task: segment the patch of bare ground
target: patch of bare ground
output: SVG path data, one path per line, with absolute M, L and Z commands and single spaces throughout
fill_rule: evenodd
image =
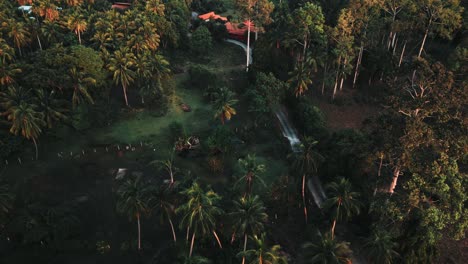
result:
M 453 239 L 448 237 L 444 237 L 438 246 L 440 254 L 439 259 L 434 263 L 460 264 L 465 263 L 468 259 L 468 238 L 457 241 Z
M 381 109 L 378 106 L 364 103 L 356 103 L 354 99 L 358 91 L 355 89 L 347 89 L 345 88 L 336 96 L 333 102 L 330 97 L 321 96 L 315 97 L 311 100 L 320 108 L 324 115 L 326 120 L 326 124 L 329 129 L 333 131 L 344 129 L 358 129 L 362 128 L 363 122 L 368 118 L 377 115 Z

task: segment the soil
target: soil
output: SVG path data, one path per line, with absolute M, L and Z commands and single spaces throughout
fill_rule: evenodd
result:
M 344 129 L 358 129 L 362 128 L 363 123 L 366 119 L 378 114 L 380 110 L 379 106 L 361 103 L 356 103 L 354 100 L 354 95 L 358 92 L 355 89 L 343 88 L 343 91 L 339 93 L 333 102 L 330 98 L 322 97 L 322 96 L 313 98 L 312 101 L 321 109 L 325 116 L 327 128 L 333 131 Z

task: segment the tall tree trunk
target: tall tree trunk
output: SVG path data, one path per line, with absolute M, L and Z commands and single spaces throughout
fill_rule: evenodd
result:
M 307 44 L 308 43 L 307 40 L 307 36 L 304 37 L 304 42 L 302 56 L 302 61 L 305 61 L 306 60 Z
M 127 88 L 125 84 L 122 84 L 123 91 L 124 95 L 125 102 L 127 107 L 129 106 L 128 102 L 127 93 Z
M 344 80 L 344 73 L 343 75 L 340 82 L 340 86 L 339 90 L 342 91 L 343 84 Z M 343 71 L 344 71 L 346 67 L 347 59 L 345 58 L 343 67 Z
M 172 170 L 172 161 L 171 163 L 171 167 L 169 168 L 170 174 L 170 180 L 171 186 L 174 182 L 174 175 L 172 174 L 174 174 Z
M 336 94 L 338 82 L 340 68 L 341 66 L 341 55 L 338 59 L 338 66 L 336 71 L 336 75 L 334 88 L 333 90 L 332 99 L 334 99 Z
M 188 241 L 189 240 L 189 236 L 190 228 L 189 225 L 186 230 L 186 241 Z
M 331 233 L 331 237 L 333 241 L 334 238 L 334 234 L 336 225 L 337 219 L 335 218 L 332 224 Z
M 141 233 L 140 218 L 140 213 L 137 213 L 137 218 L 138 234 L 138 250 L 141 250 Z
M 195 240 L 195 231 L 192 236 L 190 249 L 189 256 L 190 258 L 192 255 L 194 242 Z
M 78 33 L 79 44 L 81 45 L 82 44 L 81 41 L 81 35 L 80 31 L 76 32 Z
M 244 241 L 243 252 L 244 254 L 242 260 L 242 264 L 245 264 L 245 255 L 247 243 L 247 233 L 245 233 L 244 236 Z
M 302 181 L 302 195 L 304 211 L 305 220 L 306 224 L 308 221 L 307 206 L 306 207 L 305 196 L 305 184 L 306 180 L 305 178 L 305 174 L 303 174 Z
M 44 50 L 42 49 L 42 45 L 38 34 L 36 34 L 37 40 L 38 40 L 38 44 L 40 48 L 40 50 Z
M 361 47 L 360 48 L 359 53 L 356 64 L 355 72 L 353 82 L 353 87 L 354 89 L 357 79 L 359 70 L 360 62 L 361 64 L 361 59 L 363 51 L 363 43 L 361 43 Z
M 383 158 L 384 156 L 382 152 L 380 156 L 380 161 L 378 171 L 378 175 L 377 175 L 380 179 L 382 166 L 383 164 Z M 376 183 L 376 187 L 375 187 L 373 195 L 375 196 L 377 192 L 377 185 Z
M 217 241 L 220 248 L 222 249 L 222 245 L 220 240 L 215 230 L 211 231 L 213 232 L 213 234 L 215 237 Z
M 395 168 L 393 174 L 393 178 L 388 190 L 388 192 L 392 195 L 394 193 L 394 189 L 396 188 L 397 183 L 400 173 L 400 165 L 398 164 Z
M 418 58 L 420 58 L 423 50 L 424 48 L 425 43 L 428 35 L 429 30 L 429 26 L 428 26 L 425 32 L 425 33 L 420 49 L 418 54 Z
M 176 242 L 176 236 L 175 231 L 171 218 L 168 218 L 171 228 L 174 242 Z
M 403 46 L 399 62 L 398 67 L 400 67 L 402 62 L 406 46 L 406 42 L 407 43 L 405 40 L 404 46 Z
M 38 148 L 37 143 L 35 139 L 36 138 L 32 138 L 32 140 L 34 144 L 35 148 L 36 160 L 38 160 Z
M 247 52 L 246 50 L 247 57 L 247 61 L 246 70 L 248 73 L 250 62 L 250 39 L 251 25 L 251 21 L 249 17 L 248 22 L 248 29 L 247 33 L 248 31 L 247 40 Z

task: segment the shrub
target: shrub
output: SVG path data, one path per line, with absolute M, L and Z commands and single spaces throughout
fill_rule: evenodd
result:
M 208 68 L 202 65 L 194 65 L 189 68 L 190 86 L 204 91 L 204 95 L 211 99 L 213 93 L 217 91 L 216 88 L 218 84 L 218 79 L 215 73 Z
M 294 110 L 294 117 L 296 125 L 301 129 L 304 134 L 312 136 L 315 138 L 319 139 L 325 136 L 327 133 L 325 126 L 325 119 L 323 114 L 320 109 L 311 103 L 305 100 L 301 100 L 296 106 Z
M 210 32 L 207 27 L 203 26 L 201 26 L 196 29 L 192 35 L 191 44 L 191 49 L 195 54 L 200 55 L 207 53 L 212 49 L 212 37 Z

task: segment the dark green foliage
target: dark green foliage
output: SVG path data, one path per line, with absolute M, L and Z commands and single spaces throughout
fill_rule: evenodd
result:
M 256 75 L 255 83 L 249 88 L 250 89 L 246 92 L 246 96 L 249 100 L 249 112 L 255 113 L 257 121 L 264 121 L 268 119 L 269 115 L 274 107 L 278 105 L 281 100 L 284 93 L 286 91 L 287 85 L 283 82 L 279 80 L 271 73 L 267 74 L 261 72 Z
M 216 74 L 209 68 L 205 66 L 196 64 L 191 66 L 189 69 L 189 74 L 190 78 L 189 82 L 190 84 L 190 88 L 194 88 L 202 90 L 204 92 L 204 96 L 210 100 L 214 100 L 214 96 L 217 91 L 218 93 L 219 87 L 219 80 Z
M 223 1 L 211 0 L 195 0 L 191 2 L 191 9 L 202 14 L 213 11 L 218 14 L 221 13 L 226 12 L 227 9 L 224 7 L 224 3 Z
M 298 128 L 306 135 L 311 136 L 319 140 L 326 135 L 325 123 L 325 119 L 320 109 L 316 106 L 306 100 L 300 99 L 298 103 L 294 106 L 293 111 L 293 119 Z
M 200 26 L 193 32 L 191 40 L 191 49 L 195 54 L 200 56 L 205 54 L 209 52 L 211 49 L 213 44 L 212 42 L 212 38 L 211 33 L 208 29 L 208 28 L 204 26 Z
M 22 140 L 20 137 L 5 133 L 0 133 L 0 160 L 2 160 L 6 159 L 13 153 L 20 150 L 22 146 Z

